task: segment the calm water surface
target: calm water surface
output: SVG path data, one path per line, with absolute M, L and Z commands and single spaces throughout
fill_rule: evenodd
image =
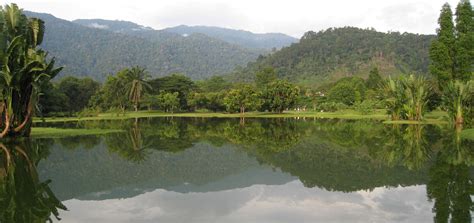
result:
M 371 121 L 349 121 L 301 119 L 229 119 L 156 118 L 150 119 L 53 124 L 58 127 L 103 128 L 124 129 L 124 132 L 105 135 L 42 139 L 19 142 L 7 142 L 1 145 L 14 149 L 9 162 L 14 163 L 15 169 L 0 169 L 1 182 L 4 186 L 0 194 L 0 205 L 7 208 L 16 203 L 16 212 L 0 211 L 2 215 L 0 222 L 43 221 L 62 203 L 68 211 L 58 210 L 63 222 L 434 222 L 471 222 L 473 206 L 474 142 L 461 139 L 454 129 L 423 125 L 414 126 L 386 125 Z M 43 194 L 43 196 L 24 196 L 24 194 Z

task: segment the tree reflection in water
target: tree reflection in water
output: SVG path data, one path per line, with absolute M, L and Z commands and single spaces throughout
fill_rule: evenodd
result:
M 133 179 L 137 181 L 158 177 L 157 181 L 169 186 L 178 185 L 188 182 L 210 183 L 218 178 L 206 176 L 227 176 L 225 170 L 235 170 L 241 167 L 224 153 L 217 157 L 218 152 L 211 152 L 213 159 L 204 154 L 185 151 L 197 144 L 208 143 L 213 149 L 229 145 L 248 155 L 248 159 L 238 160 L 244 166 L 248 160 L 257 160 L 260 164 L 267 165 L 299 178 L 305 187 L 317 187 L 332 191 L 353 192 L 363 190 L 372 190 L 378 187 L 393 187 L 426 184 L 428 198 L 433 201 L 436 221 L 470 222 L 473 205 L 470 197 L 473 193 L 472 173 L 474 141 L 462 140 L 458 132 L 429 125 L 385 125 L 378 122 L 363 121 L 274 119 L 246 119 L 244 123 L 240 119 L 163 118 L 108 122 L 87 122 L 90 128 L 124 129 L 126 132 L 109 134 L 101 137 L 79 137 L 64 139 L 56 139 L 62 148 L 73 149 L 82 144 L 81 148 L 103 148 L 120 156 L 116 159 L 109 157 L 109 153 L 89 153 L 83 157 L 70 157 L 65 152 L 63 158 L 57 158 L 66 162 L 76 163 L 77 167 L 68 163 L 60 164 L 68 173 L 55 170 L 64 177 L 73 177 L 76 187 L 85 188 L 81 193 L 94 192 L 94 188 L 108 189 L 103 187 L 94 187 L 93 184 L 108 185 L 119 187 Z M 29 149 L 35 163 L 47 156 L 47 149 L 41 155 L 34 155 L 37 150 Z M 51 213 L 62 207 L 58 202 L 54 203 L 54 197 L 43 191 L 51 201 L 52 207 Z M 14 155 L 17 161 L 22 153 L 16 152 L 9 158 L 5 157 L 2 164 L 13 163 Z M 49 168 L 58 168 L 58 163 L 45 165 Z M 190 168 L 200 170 L 188 175 Z M 94 178 L 87 174 L 89 169 L 93 170 Z M 159 174 L 149 169 L 160 169 Z M 80 186 L 81 182 L 88 182 L 88 185 Z M 125 161 L 129 161 L 134 165 L 127 165 Z M 31 148 L 22 144 L 22 148 Z M 2 179 L 8 179 L 4 173 Z M 116 174 L 106 171 L 121 172 Z M 136 176 L 147 176 L 142 179 Z M 5 173 L 11 171 L 4 168 Z M 202 162 L 202 158 L 209 162 Z M 89 178 L 102 180 L 88 180 Z
M 459 132 L 453 131 L 449 136 L 444 139 L 442 143 L 443 146 L 436 155 L 436 159 L 429 172 L 430 177 L 427 186 L 427 190 L 428 198 L 434 201 L 433 213 L 435 213 L 434 222 L 440 222 L 472 222 L 471 213 L 474 209 L 474 206 L 471 197 L 474 193 L 474 186 L 472 176 L 471 167 L 473 166 L 474 142 L 469 140 L 461 140 Z
M 18 223 L 43 222 L 50 221 L 52 216 L 59 220 L 58 209 L 66 210 L 66 208 L 55 196 L 48 185 L 50 181 L 41 182 L 38 177 L 36 167 L 39 161 L 48 156 L 48 149 L 43 146 L 24 139 L 13 142 L 4 142 L 0 143 L 1 152 L 0 171 L 0 222 L 14 222 Z

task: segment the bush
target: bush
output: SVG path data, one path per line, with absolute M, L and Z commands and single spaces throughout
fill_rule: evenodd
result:
M 76 115 L 80 118 L 85 117 L 97 117 L 100 113 L 101 112 L 100 108 L 85 108 Z
M 363 102 L 355 104 L 354 109 L 363 115 L 372 114 L 376 111 L 374 110 L 380 106 L 380 103 L 377 101 L 373 100 L 364 100 Z

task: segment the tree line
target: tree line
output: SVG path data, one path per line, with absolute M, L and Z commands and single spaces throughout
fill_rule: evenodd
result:
M 455 19 L 449 5 L 445 4 L 442 8 L 436 37 L 429 50 L 431 76 L 416 75 L 382 78 L 376 66 L 370 71 L 367 79 L 352 76 L 315 88 L 289 80 L 270 64 L 248 72 L 254 77 L 249 80 L 236 82 L 217 76 L 200 81 L 194 81 L 182 74 L 178 74 L 152 79 L 150 74 L 145 68 L 138 66 L 123 69 L 112 75 L 108 75 L 106 81 L 102 84 L 88 78 L 82 79 L 71 77 L 64 78 L 58 82 L 49 82 L 63 69 L 54 67 L 54 59 L 48 59 L 47 52 L 39 48 L 44 36 L 44 21 L 34 18 L 27 18 L 15 3 L 0 9 L 0 52 L 1 62 L 0 85 L 1 101 L 0 106 L 1 128 L 0 137 L 29 135 L 33 115 L 38 113 L 55 116 L 88 115 L 95 115 L 100 112 L 115 111 L 122 113 L 128 110 L 161 110 L 167 112 L 196 111 L 203 110 L 217 112 L 244 113 L 250 111 L 264 111 L 280 113 L 286 110 L 313 110 L 323 112 L 353 108 L 363 114 L 372 113 L 376 108 L 385 109 L 393 120 L 423 120 L 425 113 L 439 107 L 448 112 L 450 119 L 457 124 L 472 123 L 474 99 L 473 87 L 474 33 L 473 10 L 469 1 L 461 0 L 456 8 Z M 312 38 L 304 37 L 302 42 Z

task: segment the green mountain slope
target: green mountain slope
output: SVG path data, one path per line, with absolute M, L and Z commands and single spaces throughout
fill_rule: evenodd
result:
M 190 26 L 183 25 L 169 28 L 162 30 L 171 33 L 177 33 L 183 35 L 188 35 L 196 33 L 200 33 L 232 43 L 245 47 L 250 48 L 258 48 L 269 49 L 276 48 L 278 49 L 283 47 L 288 46 L 298 41 L 296 38 L 284 34 L 278 33 L 273 33 L 257 34 L 246 31 L 240 30 L 235 30 L 217 27 L 203 26 Z
M 403 73 L 415 73 L 424 74 L 428 72 L 429 59 L 428 54 L 430 43 L 435 36 L 403 33 L 382 33 L 374 30 L 345 27 L 316 32 L 307 32 L 299 42 L 272 54 L 260 57 L 243 69 L 235 71 L 231 79 L 238 81 L 250 81 L 254 76 L 255 72 L 263 67 L 271 66 L 275 68 L 279 77 L 310 85 L 317 85 L 333 81 L 343 77 L 354 76 L 366 77 L 372 67 L 377 66 L 383 75 L 397 75 Z
M 98 80 L 104 80 L 107 74 L 115 72 L 124 67 L 139 65 L 146 67 L 153 76 L 163 76 L 172 73 L 183 73 L 193 79 L 202 79 L 217 74 L 228 73 L 238 65 L 244 65 L 253 60 L 264 51 L 248 49 L 200 34 L 194 34 L 187 37 L 175 34 L 146 29 L 142 29 L 140 33 L 135 35 L 125 32 L 116 32 L 101 28 L 92 28 L 57 18 L 51 15 L 27 12 L 27 16 L 42 18 L 46 24 L 45 38 L 42 47 L 49 51 L 51 56 L 56 57 L 59 65 L 65 66 L 65 70 L 60 75 L 88 76 Z
M 179 35 L 184 37 L 194 34 L 201 34 L 246 48 L 263 49 L 270 50 L 274 48 L 279 49 L 283 47 L 288 46 L 298 41 L 296 38 L 280 33 L 270 33 L 258 34 L 242 30 L 236 30 L 218 27 L 204 26 L 190 26 L 182 25 L 161 30 L 155 30 L 149 27 L 145 27 L 131 22 L 126 21 L 95 19 L 79 19 L 73 21 L 74 23 L 93 28 L 101 29 L 130 35 L 134 35 L 147 38 L 155 38 L 158 34 L 162 36 L 166 35 L 173 36 Z

